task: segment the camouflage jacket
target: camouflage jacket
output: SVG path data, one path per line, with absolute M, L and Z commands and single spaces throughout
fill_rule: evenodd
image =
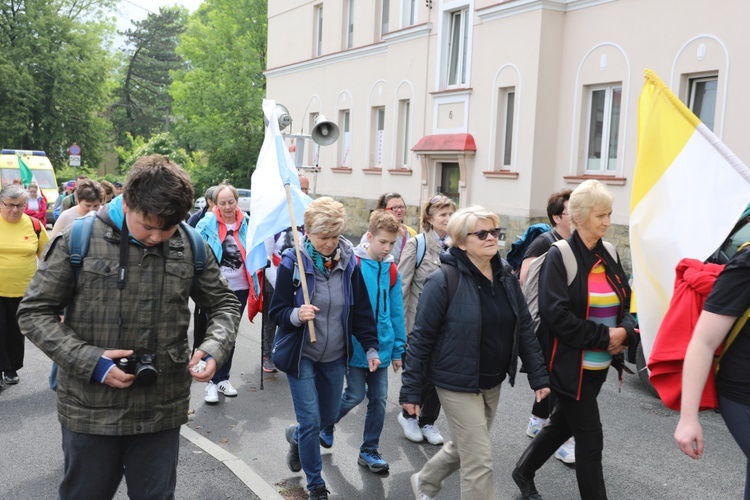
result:
M 177 427 L 187 421 L 191 379 L 188 371 L 191 349 L 187 333 L 191 315 L 188 305 L 190 297 L 199 306 L 210 311 L 206 338 L 199 348 L 215 358 L 219 367 L 227 357 L 235 340 L 240 319 L 239 302 L 227 286 L 212 252 L 208 251 L 205 268 L 192 288 L 194 266 L 189 241 L 180 228 L 166 243 L 152 247 L 143 247 L 130 240 L 127 282 L 123 290 L 118 289 L 120 230 L 112 223 L 105 206 L 100 210 L 92 232 L 89 249 L 82 266 L 76 285 L 69 257 L 69 229 L 52 240 L 45 250 L 37 272 L 30 283 L 18 311 L 18 319 L 22 332 L 60 367 L 57 393 L 59 418 L 63 426 L 75 432 L 102 435 L 130 435 L 156 432 Z M 150 348 L 156 355 L 157 381 L 153 386 L 117 389 L 92 380 L 92 374 L 104 350 Z M 65 322 L 61 323 L 57 313 L 68 306 Z

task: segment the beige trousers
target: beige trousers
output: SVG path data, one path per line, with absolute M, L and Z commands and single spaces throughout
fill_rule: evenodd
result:
M 460 469 L 461 500 L 491 500 L 495 498 L 494 488 L 492 452 L 489 431 L 493 421 L 500 398 L 500 385 L 492 389 L 481 390 L 480 394 L 456 392 L 436 387 L 439 398 L 449 425 L 451 438 L 433 458 L 428 461 L 419 473 L 421 491 L 434 498 L 440 492 L 447 477 Z

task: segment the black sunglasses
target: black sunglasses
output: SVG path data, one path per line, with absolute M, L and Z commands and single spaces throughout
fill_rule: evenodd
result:
M 467 235 L 475 235 L 481 241 L 486 240 L 488 235 L 492 235 L 494 238 L 499 239 L 501 232 L 501 228 L 495 228 L 488 230 L 481 230 L 473 232 L 467 233 Z

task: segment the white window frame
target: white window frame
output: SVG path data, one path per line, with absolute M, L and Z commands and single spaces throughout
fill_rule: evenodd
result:
M 716 123 L 716 110 L 718 91 L 718 75 L 715 74 L 711 75 L 705 75 L 698 77 L 690 77 L 688 81 L 688 107 L 707 127 L 713 131 Z M 701 110 L 696 110 L 696 104 L 697 89 L 698 85 L 707 83 L 714 82 L 715 88 L 713 98 L 712 107 L 710 111 L 701 107 Z M 710 114 L 710 120 L 705 118 Z M 705 100 L 700 102 L 706 104 Z
M 587 102 L 585 146 L 584 153 L 584 165 L 586 174 L 593 175 L 614 175 L 618 170 L 618 161 L 622 144 L 619 137 L 622 132 L 621 122 L 623 118 L 622 99 L 622 93 L 623 87 L 622 82 L 608 85 L 599 85 L 587 87 Z M 599 165 L 593 164 L 589 154 L 592 148 L 592 114 L 594 110 L 594 95 L 598 92 L 604 92 L 604 103 L 602 111 L 602 125 L 601 136 L 597 142 L 600 156 L 597 160 Z M 617 119 L 615 139 L 617 143 L 615 149 L 615 157 L 611 158 L 609 153 L 611 146 L 613 118 Z M 616 117 L 613 116 L 613 97 L 619 90 L 619 109 Z
M 345 42 L 344 47 L 346 49 L 350 49 L 354 46 L 353 42 L 354 26 L 354 0 L 344 0 L 346 7 L 346 20 L 344 38 Z
M 445 48 L 446 52 L 445 65 L 445 83 L 447 88 L 458 88 L 467 86 L 469 79 L 469 64 L 471 57 L 471 19 L 469 6 L 447 12 L 445 30 Z
M 389 26 L 390 16 L 390 0 L 381 0 L 380 17 L 380 30 L 381 36 L 389 32 L 390 28 Z
M 402 0 L 401 13 L 401 27 L 404 28 L 416 24 L 417 20 L 417 10 L 418 4 L 417 0 Z
M 385 106 L 376 106 L 372 108 L 371 127 L 372 132 L 371 145 L 371 166 L 374 168 L 382 168 L 385 162 L 385 153 L 384 149 L 385 145 Z
M 398 147 L 398 152 L 397 165 L 401 168 L 409 168 L 411 156 L 410 144 L 411 132 L 411 114 L 412 112 L 411 99 L 401 99 L 398 104 L 398 131 L 397 135 Z
M 314 6 L 314 38 L 313 57 L 320 57 L 322 54 L 323 28 L 323 3 Z
M 348 168 L 351 168 L 351 113 L 349 109 L 339 110 L 339 123 L 341 127 L 340 166 Z
M 496 152 L 497 164 L 501 165 L 504 169 L 512 169 L 514 161 L 515 146 L 515 125 L 517 114 L 517 93 L 515 87 L 499 88 L 499 104 L 497 112 L 497 148 Z

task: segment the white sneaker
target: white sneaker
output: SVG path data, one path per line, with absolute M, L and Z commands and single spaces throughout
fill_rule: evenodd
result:
M 420 490 L 420 486 L 419 473 L 416 473 L 411 476 L 410 480 L 413 492 L 415 496 L 415 500 L 434 500 L 434 497 L 430 497 Z
M 439 445 L 443 444 L 444 440 L 437 428 L 433 426 L 428 424 L 421 427 L 421 432 L 424 438 L 431 444 L 435 445 Z
M 401 412 L 399 412 L 398 417 L 399 422 L 403 428 L 405 436 L 412 442 L 423 442 L 424 437 L 420 428 L 418 422 L 416 418 L 405 418 Z
M 559 460 L 567 464 L 575 464 L 575 441 L 573 437 L 571 437 L 555 452 L 554 456 Z
M 209 404 L 215 404 L 219 402 L 218 391 L 218 386 L 212 382 L 210 380 L 206 387 L 205 392 L 206 396 L 205 397 L 205 402 Z
M 237 391 L 231 384 L 228 380 L 219 382 L 218 386 L 218 390 L 228 397 L 234 397 L 238 395 Z
M 529 423 L 527 427 L 526 432 L 527 436 L 534 438 L 539 432 L 542 428 L 548 424 L 549 419 L 541 419 L 533 416 L 529 418 Z

